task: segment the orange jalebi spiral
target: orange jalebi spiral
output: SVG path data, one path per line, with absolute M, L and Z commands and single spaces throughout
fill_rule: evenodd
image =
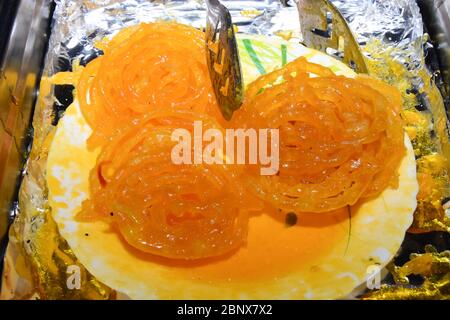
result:
M 175 110 L 171 107 L 165 109 L 149 113 L 137 123 L 131 124 L 102 149 L 95 168 L 90 175 L 90 200 L 83 203 L 83 211 L 78 215 L 79 219 L 91 221 L 99 218 L 105 219 L 114 225 L 129 244 L 142 251 L 170 258 L 195 259 L 221 255 L 240 246 L 246 239 L 249 212 L 260 209 L 257 197 L 251 202 L 252 196 L 245 190 L 241 172 L 242 168 L 224 165 L 205 165 L 173 164 L 170 153 L 176 142 L 172 141 L 171 136 L 174 130 L 182 128 L 192 132 L 194 120 L 201 120 L 205 128 L 214 128 L 221 130 L 214 119 L 188 110 Z
M 169 22 L 142 24 L 122 30 L 111 41 L 100 44 L 104 54 L 88 64 L 83 72 L 78 84 L 77 97 L 84 116 L 94 131 L 88 142 L 88 148 L 94 148 L 101 145 L 120 131 L 124 123 L 134 121 L 147 112 L 159 108 L 165 108 L 171 106 L 216 115 L 220 114 L 214 96 L 205 58 L 205 46 L 204 33 L 190 26 Z
M 300 58 L 280 69 L 261 77 L 249 85 L 244 104 L 233 120 L 235 127 L 278 128 L 280 137 L 280 170 L 276 176 L 260 176 L 257 171 L 250 169 L 250 181 L 252 186 L 260 196 L 281 210 L 299 212 L 323 212 L 355 204 L 359 199 L 375 196 L 390 185 L 396 186 L 398 166 L 404 155 L 404 136 L 401 119 L 399 115 L 402 103 L 398 90 L 377 80 L 364 76 L 358 76 L 354 79 L 336 75 L 328 68 L 308 62 L 304 58 Z

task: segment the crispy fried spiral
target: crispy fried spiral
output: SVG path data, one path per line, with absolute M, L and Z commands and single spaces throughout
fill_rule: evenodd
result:
M 180 24 L 167 22 L 143 24 L 122 30 L 111 41 L 100 44 L 105 53 L 88 64 L 79 81 L 77 97 L 84 116 L 94 131 L 88 142 L 88 147 L 93 148 L 101 145 L 119 131 L 124 123 L 134 121 L 147 112 L 159 108 L 165 108 L 171 106 L 216 115 L 220 113 L 213 94 L 212 87 L 205 61 L 204 33 L 192 27 Z
M 280 132 L 280 170 L 276 176 L 260 176 L 255 172 L 251 172 L 251 185 L 261 197 L 276 207 L 287 211 L 304 212 L 323 212 L 355 204 L 359 199 L 375 196 L 388 186 L 396 183 L 396 174 L 398 166 L 404 154 L 404 137 L 399 113 L 401 106 L 401 99 L 397 90 L 382 82 L 365 76 L 359 76 L 353 79 L 335 75 L 330 69 L 308 62 L 304 58 L 300 58 L 280 69 L 261 77 L 248 86 L 245 103 L 232 122 L 237 127 L 279 128 Z
M 171 136 L 175 129 L 182 128 L 192 132 L 194 120 L 202 120 L 205 128 L 215 128 L 221 130 L 214 119 L 188 110 L 168 108 L 148 113 L 139 123 L 130 125 L 103 148 L 96 165 L 90 176 L 91 200 L 84 203 L 83 211 L 79 214 L 79 218 L 89 220 L 101 218 L 107 219 L 117 228 L 128 243 L 140 250 L 162 256 L 173 258 L 194 259 L 220 255 L 238 247 L 245 241 L 247 233 L 248 215 L 252 210 L 258 210 L 258 200 L 250 201 L 251 197 L 245 189 L 241 177 L 242 167 L 222 165 L 204 165 L 174 164 L 171 159 L 171 151 L 176 142 L 172 141 Z

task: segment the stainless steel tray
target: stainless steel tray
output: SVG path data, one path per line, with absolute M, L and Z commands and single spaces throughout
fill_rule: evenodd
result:
M 31 120 L 46 51 L 51 30 L 52 16 L 54 4 L 51 0 L 15 0 L 10 1 L 0 1 L 0 244 L 0 275 L 4 251 L 7 241 L 7 229 L 13 218 L 16 211 L 17 190 L 24 173 L 23 169 L 27 156 L 27 152 L 31 144 L 32 134 Z M 425 23 L 434 45 L 429 52 L 427 62 L 432 70 L 437 72 L 437 82 L 446 101 L 447 113 L 449 113 L 450 35 L 449 2 L 434 0 L 417 0 L 421 8 Z M 434 245 L 440 250 L 448 249 L 450 245 L 450 235 L 440 232 L 421 235 L 408 234 L 403 245 L 403 254 L 399 257 L 399 261 L 406 260 L 409 253 L 421 251 L 424 245 L 430 243 Z
M 50 33 L 51 16 L 54 4 L 49 0 L 17 0 L 17 1 L 0 1 L 0 113 L 0 244 L 0 259 L 2 259 L 7 240 L 7 229 L 13 218 L 14 209 L 23 166 L 25 162 L 32 135 L 32 129 L 30 125 L 44 58 Z

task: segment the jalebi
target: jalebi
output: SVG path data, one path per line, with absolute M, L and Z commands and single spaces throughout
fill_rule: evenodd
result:
M 279 128 L 280 142 L 280 170 L 275 176 L 260 176 L 255 170 L 251 175 L 251 185 L 261 197 L 277 208 L 287 211 L 302 212 L 323 212 L 355 204 L 359 199 L 373 197 L 390 185 L 395 187 L 397 167 L 404 155 L 404 137 L 401 119 L 399 115 L 402 103 L 398 90 L 382 82 L 366 76 L 358 76 L 354 79 L 336 75 L 328 68 L 308 62 L 303 58 L 299 58 L 282 68 L 259 78 L 247 87 L 244 105 L 233 120 L 235 127 L 270 128 Z
M 100 146 L 113 137 L 126 123 L 134 121 L 147 112 L 157 109 L 171 106 L 219 116 L 220 112 L 215 100 L 205 58 L 204 33 L 186 25 L 168 22 L 159 22 L 139 25 L 122 30 L 110 41 L 105 41 L 99 44 L 104 53 L 89 63 L 83 71 L 77 87 L 77 97 L 85 118 L 94 131 L 88 142 L 88 147 L 93 148 Z
M 220 255 L 239 247 L 246 239 L 249 212 L 260 210 L 259 201 L 245 190 L 240 167 L 224 165 L 208 165 L 174 164 L 171 158 L 171 153 L 176 143 L 170 138 L 174 130 L 182 128 L 192 133 L 194 120 L 201 120 L 205 128 L 214 128 L 221 130 L 216 121 L 210 117 L 188 110 L 168 108 L 150 112 L 138 123 L 131 124 L 103 148 L 97 160 L 97 165 L 90 173 L 90 200 L 84 203 L 83 211 L 79 215 L 80 219 L 90 221 L 101 218 L 108 221 L 117 228 L 128 243 L 139 250 L 171 258 L 194 259 Z

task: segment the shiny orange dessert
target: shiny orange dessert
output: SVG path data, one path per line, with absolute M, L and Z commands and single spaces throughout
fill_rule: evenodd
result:
M 88 147 L 94 148 L 105 143 L 126 124 L 134 121 L 147 112 L 161 108 L 173 107 L 201 112 L 219 116 L 220 112 L 215 100 L 205 60 L 204 33 L 192 27 L 178 23 L 160 22 L 158 23 L 142 24 L 122 30 L 110 41 L 105 41 L 97 46 L 105 52 L 87 65 L 79 79 L 77 97 L 85 118 L 94 131 L 88 142 Z
M 169 107 L 147 113 L 141 122 L 131 124 L 103 148 L 97 160 L 97 165 L 90 175 L 90 200 L 85 203 L 79 218 L 85 220 L 106 219 L 116 228 L 128 243 L 139 250 L 171 258 L 194 259 L 220 255 L 237 248 L 246 240 L 249 213 L 260 208 L 257 199 L 250 201 L 251 197 L 242 180 L 241 167 L 222 165 L 178 165 L 171 162 L 171 153 L 176 143 L 171 138 L 173 131 L 181 128 L 192 131 L 193 121 L 201 119 L 206 127 L 219 128 L 215 120 L 207 116 L 190 111 Z
M 278 212 L 326 212 L 355 204 L 358 200 L 375 196 L 387 187 L 397 185 L 397 169 L 404 154 L 402 122 L 398 115 L 402 100 L 395 89 L 374 79 L 360 76 L 354 79 L 336 76 L 330 69 L 298 59 L 282 68 L 259 78 L 247 87 L 245 103 L 229 124 L 223 120 L 214 97 L 206 65 L 204 34 L 194 28 L 174 23 L 161 22 L 141 25 L 123 30 L 112 39 L 101 44 L 104 54 L 90 63 L 83 69 L 77 88 L 77 96 L 82 113 L 92 130 L 87 148 L 100 150 L 97 162 L 90 174 L 90 195 L 77 219 L 84 221 L 104 220 L 111 224 L 129 245 L 143 252 L 170 258 L 191 260 L 217 256 L 232 252 L 246 243 L 249 215 Z M 275 176 L 261 176 L 255 167 L 225 164 L 174 164 L 170 156 L 175 144 L 171 137 L 173 131 L 181 128 L 192 133 L 194 121 L 202 121 L 204 127 L 224 132 L 226 128 L 263 128 L 280 129 L 280 170 Z
M 359 199 L 372 197 L 377 195 L 388 186 L 395 186 L 397 182 L 396 171 L 405 153 L 403 127 L 399 114 L 402 104 L 401 97 L 397 89 L 375 79 L 365 76 L 358 76 L 354 79 L 336 75 L 328 68 L 308 62 L 305 58 L 299 58 L 280 69 L 260 77 L 248 86 L 244 104 L 233 120 L 235 127 L 278 128 L 280 136 L 280 170 L 276 176 L 259 176 L 256 171 L 251 174 L 251 185 L 261 197 L 280 209 L 290 212 L 324 212 L 355 204 Z

